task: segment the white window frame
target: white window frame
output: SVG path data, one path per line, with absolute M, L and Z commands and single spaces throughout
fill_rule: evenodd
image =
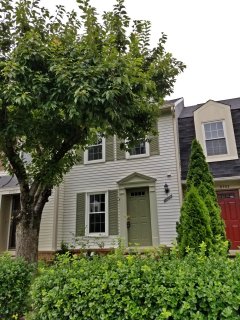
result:
M 202 123 L 202 129 L 204 141 L 204 151 L 207 158 L 210 159 L 216 157 L 220 157 L 227 156 L 229 155 L 229 151 L 228 140 L 226 132 L 225 120 L 223 119 L 217 119 L 219 120 L 207 121 Z M 222 122 L 224 135 L 225 140 L 226 144 L 227 153 L 223 154 L 212 155 L 208 155 L 207 151 L 206 140 L 207 140 L 206 137 L 204 125 L 207 124 L 211 123 L 215 123 L 218 122 Z
M 126 150 L 125 155 L 126 159 L 133 159 L 140 158 L 149 157 L 150 155 L 150 151 L 149 142 L 147 141 L 145 141 L 145 151 L 147 151 L 143 154 L 140 154 L 132 155 L 127 151 Z M 140 138 L 139 140 L 141 140 Z
M 88 150 L 87 148 L 84 152 L 84 164 L 88 164 L 97 163 L 105 162 L 106 160 L 106 138 L 104 137 L 102 137 L 102 159 L 92 160 L 88 160 Z M 89 147 L 93 146 L 97 146 L 95 145 L 89 145 Z
M 94 191 L 96 192 L 92 192 L 86 193 L 86 199 L 85 204 L 86 202 L 85 209 L 85 236 L 94 237 L 107 237 L 109 234 L 109 217 L 108 198 L 108 191 Z M 90 195 L 98 195 L 100 194 L 105 194 L 105 232 L 99 232 L 101 233 L 93 232 L 95 233 L 90 233 Z

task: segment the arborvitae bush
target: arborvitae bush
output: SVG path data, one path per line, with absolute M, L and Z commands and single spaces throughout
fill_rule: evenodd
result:
M 191 152 L 189 164 L 186 185 L 187 183 L 187 190 L 189 190 L 192 185 L 193 185 L 198 188 L 201 184 L 205 184 L 204 185 L 207 189 L 207 191 L 217 203 L 217 199 L 215 190 L 214 186 L 213 177 L 209 170 L 209 167 L 206 161 L 206 158 L 203 152 L 203 150 L 199 142 L 195 139 L 192 141 Z
M 213 236 L 211 228 L 210 219 L 207 208 L 202 199 L 199 195 L 197 190 L 193 185 L 189 191 L 188 191 L 184 200 L 184 204 L 181 210 L 181 221 L 180 219 L 181 228 L 179 240 L 179 250 L 183 256 L 186 252 L 186 248 L 192 248 L 195 252 L 199 251 L 200 247 L 199 247 L 202 242 L 205 242 L 208 250 L 212 247 Z
M 199 240 L 201 237 L 203 242 L 204 240 L 210 249 L 212 243 L 216 243 L 218 241 L 225 241 L 226 237 L 224 222 L 221 217 L 221 210 L 218 204 L 217 197 L 214 186 L 213 177 L 211 173 L 201 146 L 197 140 L 193 140 L 192 145 L 187 178 L 187 189 L 181 212 L 180 220 L 177 224 L 177 241 L 181 249 L 181 252 L 184 252 L 184 246 L 186 245 L 197 248 L 199 244 Z M 191 237 L 192 244 L 189 243 L 191 234 L 193 233 L 191 229 L 193 225 L 189 220 L 194 217 L 193 211 L 195 211 L 195 215 L 200 214 L 200 216 L 207 216 L 207 220 L 203 220 L 205 221 L 203 225 L 198 224 L 194 227 L 202 231 L 198 237 Z M 196 204 L 199 200 L 200 197 L 204 206 L 197 206 Z M 209 242 L 209 227 L 211 230 L 211 242 Z M 208 235 L 206 239 L 203 238 L 204 234 Z M 191 216 L 187 217 L 187 211 Z M 192 189 L 194 187 L 196 191 L 191 191 Z M 208 221 L 208 226 L 206 226 L 206 221 Z M 207 228 L 205 232 L 202 229 Z M 191 195 L 189 198 L 189 192 Z M 187 203 L 187 209 L 186 206 L 186 201 Z M 200 213 L 201 209 L 203 212 Z

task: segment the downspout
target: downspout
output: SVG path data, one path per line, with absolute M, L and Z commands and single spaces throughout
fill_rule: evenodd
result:
M 172 107 L 173 121 L 174 139 L 175 148 L 176 164 L 177 173 L 178 183 L 179 197 L 180 203 L 180 207 L 181 205 L 183 200 L 183 196 L 181 180 L 181 174 L 180 155 L 179 145 L 178 132 L 178 126 L 177 121 L 178 119 L 175 114 L 175 109 L 176 105 Z

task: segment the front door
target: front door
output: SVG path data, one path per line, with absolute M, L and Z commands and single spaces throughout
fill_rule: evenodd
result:
M 230 190 L 226 191 L 217 192 L 219 205 L 221 206 L 222 217 L 224 220 L 226 228 L 226 232 L 227 238 L 231 243 L 231 249 L 239 249 L 240 245 L 240 202 L 238 190 Z
M 149 191 L 148 188 L 138 188 L 134 189 L 127 189 L 127 211 L 128 219 L 127 217 L 128 237 L 128 242 L 129 246 L 139 245 L 140 246 L 151 246 L 152 244 L 151 217 L 150 216 Z

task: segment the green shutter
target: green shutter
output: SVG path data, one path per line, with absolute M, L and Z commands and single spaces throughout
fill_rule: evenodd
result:
M 108 207 L 109 213 L 109 235 L 118 235 L 118 190 L 109 190 L 108 196 L 109 208 Z
M 149 137 L 150 141 L 149 145 L 150 149 L 150 156 L 157 155 L 159 155 L 160 154 L 159 149 L 159 135 L 155 135 L 157 136 L 151 136 Z M 157 131 L 158 129 L 157 122 L 156 121 L 155 128 Z
M 114 161 L 114 137 L 112 136 L 108 136 L 110 137 L 106 137 L 106 161 Z
M 117 160 L 122 160 L 126 158 L 125 155 L 125 150 L 121 150 L 120 148 L 120 144 L 124 142 L 125 141 L 121 140 L 117 137 L 117 143 L 116 141 L 117 147 L 116 145 L 117 149 Z
M 76 214 L 76 236 L 84 236 L 85 234 L 85 193 L 79 193 L 78 195 L 77 193 L 77 197 Z
M 84 162 L 84 151 L 80 146 L 77 151 L 77 155 L 79 159 L 77 162 L 77 165 L 83 164 Z

